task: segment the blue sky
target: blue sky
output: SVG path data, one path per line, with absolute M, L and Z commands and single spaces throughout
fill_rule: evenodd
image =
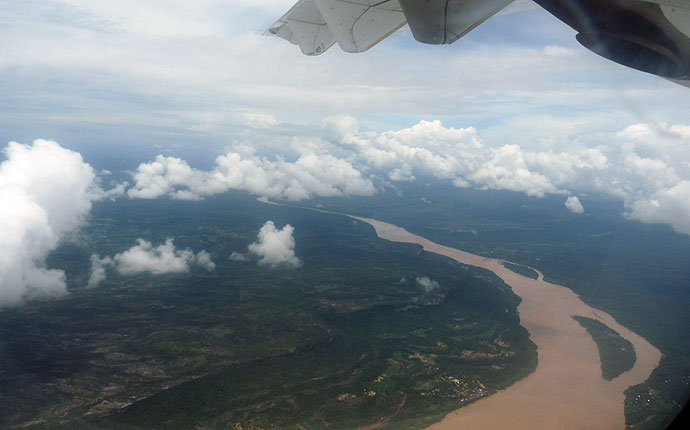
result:
M 516 133 L 503 130 L 518 118 L 578 118 L 585 122 L 600 122 L 588 128 L 620 128 L 619 123 L 644 121 L 676 123 L 683 120 L 689 106 L 687 92 L 665 81 L 611 64 L 577 45 L 573 31 L 542 10 L 493 18 L 453 46 L 434 47 L 416 43 L 407 29 L 399 32 L 367 53 L 349 56 L 335 48 L 317 58 L 302 57 L 298 49 L 279 39 L 261 36 L 261 32 L 290 7 L 293 1 L 162 1 L 106 3 L 86 0 L 22 1 L 0 1 L 1 34 L 6 54 L 0 62 L 0 90 L 3 94 L 1 139 L 28 141 L 41 137 L 59 140 L 64 145 L 120 145 L 124 143 L 169 145 L 195 142 L 221 146 L 247 126 L 247 117 L 270 116 L 282 122 L 310 127 L 330 115 L 353 115 L 364 127 L 377 131 L 407 127 L 423 120 L 439 119 L 451 127 L 479 126 L 493 144 L 507 143 Z
M 94 166 L 131 169 L 159 154 L 182 157 L 197 168 L 212 168 L 216 156 L 250 146 L 255 153 L 296 159 L 307 150 L 301 140 L 326 139 L 323 122 L 335 117 L 352 117 L 358 124 L 357 131 L 382 134 L 404 130 L 424 121 L 440 120 L 445 128 L 475 128 L 484 150 L 517 144 L 522 151 L 568 153 L 576 158 L 581 151 L 614 145 L 614 150 L 606 152 L 611 165 L 624 155 L 615 150 L 621 132 L 631 125 L 644 124 L 669 138 L 668 127 L 684 125 L 690 106 L 689 90 L 655 77 L 614 64 L 580 47 L 571 29 L 541 9 L 494 17 L 452 46 L 431 46 L 417 43 L 405 28 L 364 54 L 345 54 L 336 47 L 318 57 L 304 57 L 294 45 L 261 34 L 294 3 L 290 0 L 245 0 L 159 1 L 32 0 L 20 2 L 0 0 L 0 35 L 5 53 L 0 59 L 0 91 L 2 95 L 0 141 L 29 143 L 38 138 L 50 139 L 83 154 Z M 687 152 L 675 150 L 672 158 L 684 160 L 672 169 L 684 180 Z M 632 204 L 629 190 L 610 193 Z M 576 187 L 546 186 L 544 190 L 576 191 Z M 653 151 L 641 158 L 664 159 Z M 329 154 L 328 141 L 316 149 Z M 467 182 L 463 172 L 450 178 Z M 510 187 L 519 191 L 530 187 L 519 184 Z M 423 141 L 408 144 L 423 149 Z M 359 156 L 359 164 L 370 164 Z

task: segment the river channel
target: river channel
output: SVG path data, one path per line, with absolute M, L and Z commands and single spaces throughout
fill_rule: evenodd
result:
M 532 374 L 503 390 L 449 413 L 443 420 L 431 426 L 430 430 L 486 429 L 556 429 L 569 430 L 592 429 L 625 429 L 624 399 L 626 389 L 647 380 L 662 358 L 661 352 L 644 338 L 621 325 L 609 314 L 585 304 L 571 289 L 544 281 L 542 273 L 534 269 L 540 275 L 534 280 L 507 269 L 503 264 L 505 260 L 488 258 L 438 244 L 394 225 L 373 219 L 305 207 L 320 212 L 346 216 L 370 224 L 380 238 L 394 242 L 418 244 L 426 251 L 449 257 L 463 264 L 484 268 L 494 273 L 506 283 L 522 300 L 518 307 L 521 325 L 526 328 L 537 347 L 538 365 Z M 610 381 L 603 379 L 598 348 L 592 338 L 572 316 L 582 316 L 598 320 L 617 332 L 634 345 L 636 361 L 632 368 Z M 263 203 L 276 204 L 260 197 Z
M 510 387 L 450 413 L 440 422 L 429 428 L 433 430 L 483 429 L 625 429 L 624 407 L 625 391 L 628 387 L 644 382 L 657 366 L 662 356 L 661 352 L 644 338 L 618 323 L 611 315 L 586 304 L 571 289 L 546 282 L 540 272 L 537 281 L 511 271 L 503 266 L 504 261 L 480 256 L 438 244 L 393 225 L 373 219 L 347 215 L 373 226 L 380 238 L 391 241 L 418 244 L 426 251 L 449 257 L 461 263 L 490 270 L 503 280 L 522 300 L 518 308 L 521 324 L 529 331 L 531 339 L 537 346 L 538 364 L 535 372 Z M 580 315 L 601 321 L 633 344 L 637 358 L 633 368 L 610 381 L 603 379 L 597 345 L 583 327 L 571 317 Z

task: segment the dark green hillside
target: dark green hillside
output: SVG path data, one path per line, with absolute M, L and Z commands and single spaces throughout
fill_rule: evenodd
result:
M 238 192 L 197 203 L 165 200 L 104 202 L 97 205 L 79 243 L 62 247 L 51 256 L 50 265 L 67 269 L 72 294 L 58 300 L 39 301 L 1 312 L 0 337 L 0 389 L 0 426 L 5 428 L 27 424 L 29 429 L 128 428 L 337 428 L 367 425 L 389 419 L 388 428 L 422 428 L 455 408 L 504 387 L 530 373 L 536 365 L 536 352 L 517 316 L 518 298 L 491 273 L 466 267 L 442 257 L 421 252 L 420 247 L 379 240 L 369 225 L 340 216 L 266 205 Z M 176 247 L 209 251 L 218 267 L 211 273 L 195 267 L 187 274 L 121 276 L 109 272 L 107 281 L 95 289 L 85 289 L 90 254 L 111 255 L 131 247 L 139 236 L 156 244 L 174 236 Z M 266 268 L 253 260 L 242 262 L 228 260 L 231 252 L 245 252 L 266 220 L 295 226 L 295 252 L 303 262 L 302 268 Z M 426 293 L 415 280 L 429 276 L 440 286 Z

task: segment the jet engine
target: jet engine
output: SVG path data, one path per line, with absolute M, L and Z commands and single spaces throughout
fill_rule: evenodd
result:
M 688 37 L 690 12 L 686 7 L 674 7 L 674 1 L 651 2 L 638 0 L 535 0 L 535 2 L 578 32 L 577 39 L 583 46 L 608 59 L 631 68 L 675 80 L 686 80 L 690 78 L 690 38 Z

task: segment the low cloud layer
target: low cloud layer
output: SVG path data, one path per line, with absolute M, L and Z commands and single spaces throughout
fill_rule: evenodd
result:
M 547 194 L 568 194 L 577 192 L 606 194 L 625 203 L 625 217 L 645 222 L 670 224 L 678 232 L 690 234 L 690 154 L 687 150 L 690 144 L 690 126 L 659 124 L 635 124 L 613 133 L 595 133 L 570 139 L 567 135 L 554 137 L 563 141 L 556 150 L 548 143 L 528 149 L 514 143 L 492 148 L 485 145 L 476 129 L 446 127 L 439 121 L 423 121 L 409 128 L 381 133 L 362 132 L 353 119 L 333 118 L 330 128 L 338 131 L 338 136 L 329 140 L 336 148 L 347 148 L 351 151 L 348 160 L 355 164 L 368 166 L 374 171 L 392 181 L 414 180 L 417 175 L 428 175 L 453 182 L 456 186 L 515 191 L 539 198 Z M 577 214 L 585 211 L 577 197 L 570 197 L 565 207 Z M 566 129 L 576 128 L 569 125 Z
M 262 227 L 258 234 L 257 242 L 250 244 L 248 248 L 249 252 L 259 257 L 259 264 L 268 265 L 272 267 L 283 265 L 291 267 L 298 267 L 302 265 L 302 261 L 295 255 L 295 241 L 293 235 L 295 228 L 288 224 L 281 229 L 277 229 L 273 221 L 267 221 Z
M 101 258 L 95 255 L 91 256 L 91 273 L 88 283 L 88 287 L 96 287 L 106 279 L 106 268 L 110 267 L 123 275 L 134 275 L 144 273 L 159 275 L 173 273 L 184 273 L 189 271 L 192 264 L 196 264 L 206 270 L 211 271 L 215 269 L 215 264 L 206 250 L 195 253 L 188 249 L 180 250 L 175 247 L 172 239 L 167 239 L 165 243 L 155 247 L 151 242 L 138 238 L 134 247 L 112 257 Z
M 133 176 L 134 186 L 126 192 L 130 197 L 149 199 L 164 196 L 185 200 L 194 200 L 205 196 L 222 193 L 232 189 L 244 190 L 257 195 L 292 200 L 299 200 L 322 196 L 373 195 L 376 190 L 371 180 L 367 179 L 347 161 L 330 155 L 305 154 L 294 162 L 289 162 L 279 158 L 272 161 L 264 157 L 252 156 L 244 156 L 235 152 L 217 157 L 215 168 L 209 172 L 191 168 L 186 161 L 179 158 L 159 156 L 153 162 L 140 164 Z
M 166 196 L 177 199 L 195 199 L 233 189 L 241 189 L 257 195 L 294 200 L 306 199 L 318 196 L 368 196 L 390 183 L 415 180 L 419 177 L 429 176 L 448 181 L 459 187 L 515 191 L 539 198 L 549 194 L 565 195 L 595 193 L 606 194 L 625 203 L 625 216 L 639 221 L 671 224 L 676 231 L 690 234 L 690 154 L 686 149 L 690 143 L 690 125 L 634 124 L 616 132 L 597 132 L 568 135 L 578 127 L 570 122 L 558 131 L 556 118 L 541 120 L 552 127 L 553 139 L 560 142 L 557 151 L 550 141 L 527 147 L 512 143 L 496 146 L 488 146 L 474 127 L 458 128 L 445 126 L 439 121 L 422 121 L 408 128 L 381 132 L 363 131 L 353 117 L 338 116 L 325 119 L 318 130 L 289 131 L 284 135 L 258 133 L 237 144 L 237 150 L 218 157 L 213 169 L 204 171 L 192 168 L 183 159 L 159 155 L 154 161 L 141 164 L 133 174 L 134 186 L 126 192 L 132 198 L 155 198 Z M 272 141 L 265 149 L 275 153 L 274 160 L 254 155 L 251 148 L 258 141 Z M 567 199 L 566 207 L 577 214 L 585 211 L 577 197 Z
M 64 271 L 55 269 L 48 269 L 45 262 L 48 255 L 63 240 L 78 230 L 91 208 L 93 202 L 104 195 L 95 182 L 96 177 L 92 168 L 84 162 L 80 154 L 66 149 L 52 141 L 36 140 L 31 146 L 12 142 L 5 149 L 6 160 L 0 166 L 0 306 L 20 304 L 27 299 L 62 295 L 67 292 Z

